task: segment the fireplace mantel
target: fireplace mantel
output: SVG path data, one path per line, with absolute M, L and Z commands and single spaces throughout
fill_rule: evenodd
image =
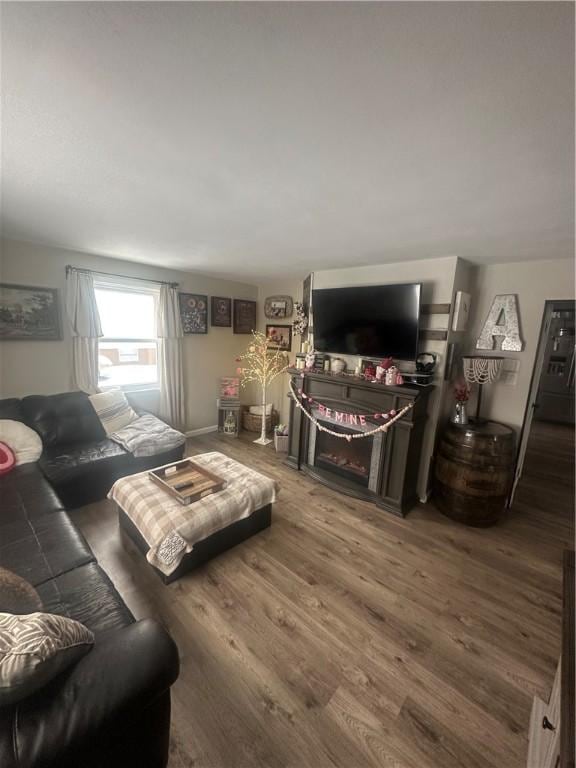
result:
M 375 442 L 376 450 L 374 455 L 377 466 L 371 468 L 369 487 L 362 487 L 353 481 L 327 470 L 314 461 L 314 445 L 317 433 L 315 427 L 297 407 L 291 397 L 288 465 L 307 474 L 335 490 L 370 501 L 393 514 L 404 516 L 418 501 L 416 487 L 428 399 L 433 387 L 421 387 L 414 385 L 387 386 L 350 376 L 316 373 L 304 373 L 291 369 L 290 374 L 294 389 L 299 389 L 332 409 L 353 413 L 388 412 L 394 408 L 397 412 L 410 403 L 415 405 L 384 433 L 379 433 L 384 438 Z

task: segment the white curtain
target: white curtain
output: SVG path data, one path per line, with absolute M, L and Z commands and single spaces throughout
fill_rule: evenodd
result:
M 177 291 L 168 285 L 161 285 L 157 319 L 158 351 L 158 363 L 160 390 L 160 416 L 171 425 L 176 428 L 183 429 L 185 424 L 185 409 L 182 352 L 182 334 Z
M 102 332 L 98 308 L 96 302 L 92 274 L 72 269 L 68 272 L 66 298 L 67 313 L 71 324 L 73 347 L 73 387 L 91 394 L 98 392 L 98 338 L 102 336 Z

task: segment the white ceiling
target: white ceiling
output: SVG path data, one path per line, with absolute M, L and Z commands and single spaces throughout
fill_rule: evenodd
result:
M 480 263 L 572 256 L 573 213 L 574 5 L 570 3 L 98 3 L 2 3 L 3 177 L 3 229 L 5 236 L 138 261 L 254 279 L 333 267 L 455 255 Z

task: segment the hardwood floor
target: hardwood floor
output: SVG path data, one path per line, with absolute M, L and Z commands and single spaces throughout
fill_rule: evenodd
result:
M 274 510 L 272 527 L 168 587 L 163 585 L 136 551 L 121 539 L 112 507 L 105 501 L 73 513 L 103 565 L 137 618 L 152 614 L 164 623 L 180 646 L 182 673 L 173 690 L 173 731 L 170 768 L 369 768 L 519 768 L 525 765 L 528 725 L 533 694 L 548 698 L 560 650 L 562 550 L 573 542 L 571 473 L 570 438 L 540 437 L 557 458 L 535 463 L 521 483 L 513 509 L 497 527 L 482 530 L 464 527 L 443 517 L 431 504 L 422 505 L 402 521 L 366 503 L 337 494 L 286 467 L 272 449 L 211 434 L 189 441 L 189 454 L 218 449 L 281 481 L 282 489 Z

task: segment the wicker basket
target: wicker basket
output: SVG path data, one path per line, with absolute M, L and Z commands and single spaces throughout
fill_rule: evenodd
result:
M 261 415 L 250 414 L 247 408 L 243 413 L 242 423 L 244 430 L 251 432 L 261 432 L 262 423 L 262 419 Z M 279 423 L 279 415 L 277 411 L 272 410 L 272 413 L 266 417 L 266 431 L 269 432 Z

